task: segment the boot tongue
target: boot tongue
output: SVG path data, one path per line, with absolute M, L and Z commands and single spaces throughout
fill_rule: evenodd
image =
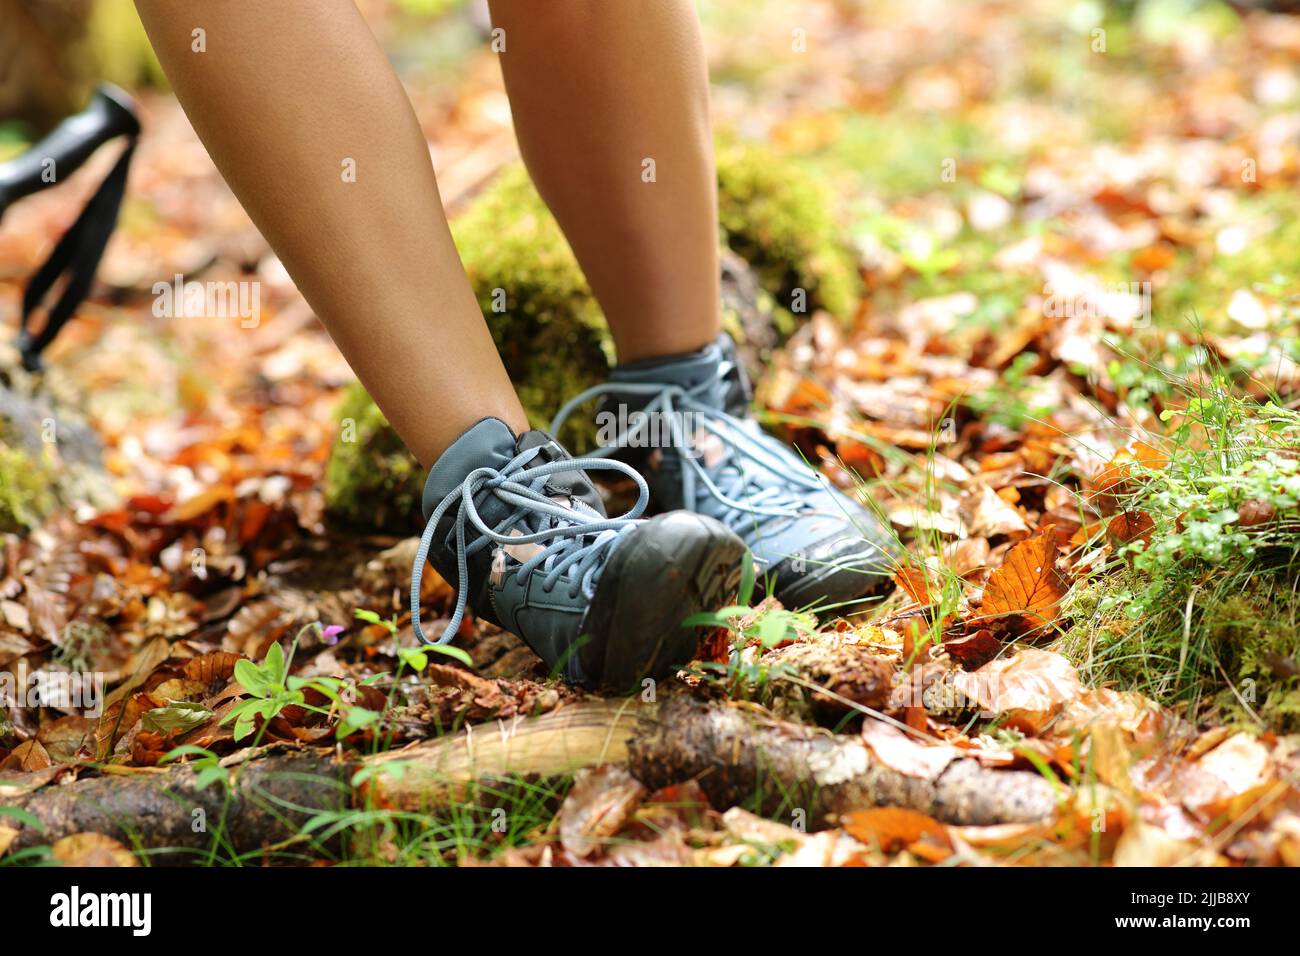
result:
M 544 487 L 548 495 L 577 499 L 587 505 L 602 517 L 606 516 L 604 505 L 599 493 L 583 470 L 575 469 L 558 472 L 548 477 Z M 530 430 L 519 436 L 515 452 L 520 453 L 536 448 L 540 450 L 535 460 L 538 464 L 570 459 L 571 457 L 553 437 L 540 430 Z
M 739 416 L 744 414 L 752 397 L 749 380 L 741 364 L 733 340 L 723 332 L 715 341 L 695 351 L 616 366 L 611 373 L 611 383 L 655 384 L 674 385 L 691 389 L 707 382 L 713 385 L 700 399 L 723 411 Z M 644 405 L 647 400 L 637 396 L 626 399 L 631 408 Z M 726 374 L 718 377 L 718 368 L 725 363 L 728 367 Z

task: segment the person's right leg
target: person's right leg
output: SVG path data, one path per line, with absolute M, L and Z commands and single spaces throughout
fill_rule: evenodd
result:
M 421 464 L 428 466 L 469 426 L 484 416 L 498 416 L 518 433 L 529 427 L 460 263 L 444 216 L 428 148 L 404 89 L 352 0 L 289 0 L 285 2 L 136 0 L 140 15 L 172 86 L 215 163 L 368 390 Z M 202 29 L 204 52 L 195 52 L 194 30 Z
M 647 521 L 608 519 L 582 468 L 628 469 L 603 460 L 574 461 L 545 433 L 531 432 L 462 269 L 442 211 L 427 146 L 399 81 L 351 0 L 206 0 L 202 4 L 164 0 L 136 0 L 148 33 L 181 103 L 224 176 L 362 380 L 413 452 L 430 470 L 423 501 L 427 524 L 413 573 L 412 614 L 418 635 L 420 580 L 427 557 L 458 590 L 458 606 L 441 640 L 451 639 L 466 605 L 520 636 L 567 679 L 589 686 L 626 691 L 644 676 L 660 676 L 693 655 L 696 632 L 681 625 L 689 615 L 716 607 L 738 572 L 744 544 L 716 520 L 679 512 Z M 205 52 L 192 49 L 193 30 L 203 29 Z

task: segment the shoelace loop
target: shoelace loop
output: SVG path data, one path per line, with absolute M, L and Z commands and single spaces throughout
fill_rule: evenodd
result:
M 791 469 L 789 461 L 773 453 L 748 431 L 742 421 L 703 399 L 707 394 L 731 372 L 731 362 L 721 362 L 714 377 L 689 388 L 678 384 L 606 382 L 583 391 L 563 406 L 550 425 L 553 434 L 575 410 L 600 395 L 649 395 L 649 401 L 638 410 L 645 413 L 637 425 L 616 436 L 615 444 L 594 450 L 592 455 L 609 455 L 639 439 L 658 413 L 670 431 L 670 445 L 681 449 L 683 502 L 693 502 L 701 489 L 729 510 L 723 521 L 734 529 L 748 515 L 782 518 L 798 518 L 804 506 L 804 494 L 824 488 L 822 475 L 810 469 Z M 723 443 L 724 457 L 715 470 L 717 481 L 692 452 L 696 435 L 687 433 L 683 419 L 686 412 L 697 415 L 696 424 L 718 438 Z M 782 484 L 755 486 L 763 472 L 777 477 Z M 746 469 L 746 461 L 758 467 L 754 470 Z
M 544 590 L 552 590 L 559 578 L 572 567 L 571 588 L 591 590 L 608 550 L 623 532 L 631 529 L 648 504 L 649 490 L 644 479 L 631 467 L 621 462 L 595 457 L 556 460 L 528 467 L 541 450 L 535 447 L 516 456 L 501 469 L 485 467 L 471 471 L 461 485 L 442 500 L 427 521 L 413 565 L 411 581 L 412 624 L 416 637 L 425 644 L 447 644 L 458 631 L 468 606 L 468 558 L 492 543 L 516 545 L 550 542 L 540 551 L 511 572 L 520 579 L 545 564 Z M 608 519 L 595 515 L 587 521 L 585 513 L 558 504 L 542 492 L 547 477 L 571 470 L 617 470 L 636 481 L 639 491 L 638 501 L 625 514 Z M 439 639 L 434 641 L 424 632 L 420 620 L 420 595 L 423 571 L 438 527 L 445 514 L 459 500 L 455 526 L 458 577 L 457 602 L 451 618 Z M 484 488 L 516 509 L 494 529 L 483 520 L 474 499 Z M 524 534 L 508 534 L 528 514 L 546 516 L 539 530 Z M 482 535 L 466 545 L 466 522 Z

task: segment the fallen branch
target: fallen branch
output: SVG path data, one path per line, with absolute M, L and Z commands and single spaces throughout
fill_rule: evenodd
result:
M 126 845 L 152 850 L 207 851 L 219 827 L 223 828 L 224 842 L 237 853 L 292 839 L 312 813 L 345 809 L 351 802 L 349 780 L 358 765 L 335 761 L 318 753 L 298 752 L 260 757 L 232 770 L 230 791 L 218 785 L 197 786 L 197 772 L 186 764 L 156 773 L 109 774 L 85 778 L 64 786 L 50 785 L 25 796 L 3 800 L 4 805 L 21 808 L 41 820 L 44 828 L 22 827 L 12 845 L 14 849 L 51 843 L 75 833 L 94 832 L 112 836 Z M 182 864 L 195 860 L 193 852 L 160 853 L 156 862 Z M 0 824 L 11 825 L 14 818 L 0 817 Z
M 593 764 L 628 762 L 633 774 L 651 789 L 696 777 L 718 810 L 746 802 L 757 794 L 764 811 L 775 813 L 803 807 L 814 827 L 833 822 L 839 814 L 875 806 L 907 806 L 954 825 L 1038 821 L 1051 815 L 1058 799 L 1052 785 L 1034 773 L 986 770 L 972 760 L 956 760 L 933 781 L 910 777 L 877 763 L 859 738 L 763 717 L 745 708 L 677 697 L 660 706 L 629 700 L 601 700 L 579 703 L 542 716 L 473 726 L 453 735 L 361 759 L 340 761 L 314 750 L 270 755 L 230 768 L 229 787 L 197 787 L 195 771 L 185 765 L 154 773 L 107 774 L 5 800 L 41 819 L 44 829 L 22 828 L 13 845 L 19 847 L 48 843 L 78 832 L 101 832 L 138 848 L 206 850 L 218 825 L 231 852 L 245 853 L 292 839 L 312 814 L 361 806 L 414 811 L 429 810 L 464 797 L 475 782 L 508 776 L 559 776 Z M 166 853 L 155 861 L 185 863 L 192 854 Z M 353 790 L 352 777 L 364 768 L 364 783 Z
M 856 810 L 879 806 L 898 806 L 920 811 L 948 824 L 971 825 L 1039 821 L 1051 816 L 1059 800 L 1056 788 L 1037 773 L 986 769 L 970 758 L 953 761 L 935 780 L 910 777 L 878 763 L 861 739 L 767 718 L 741 708 L 705 705 L 688 698 L 675 698 L 640 725 L 628 745 L 630 770 L 650 789 L 696 777 L 716 808 L 730 807 L 758 797 L 762 811 L 773 815 L 801 807 L 814 827 Z

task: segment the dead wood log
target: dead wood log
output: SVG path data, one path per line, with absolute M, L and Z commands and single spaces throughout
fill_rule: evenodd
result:
M 559 776 L 593 764 L 625 762 L 627 741 L 639 721 L 640 705 L 634 700 L 593 700 L 537 717 L 486 723 L 397 751 L 340 761 L 318 751 L 299 751 L 263 756 L 229 768 L 228 789 L 216 783 L 200 789 L 190 766 L 179 766 L 163 771 L 87 777 L 63 786 L 51 785 L 21 796 L 5 797 L 0 787 L 0 805 L 21 808 L 41 820 L 42 828 L 22 827 L 11 846 L 16 849 L 53 842 L 81 831 L 107 834 L 129 846 L 183 851 L 207 849 L 218 825 L 224 825 L 223 842 L 233 852 L 246 853 L 291 839 L 311 815 L 360 805 L 406 810 L 429 810 L 464 796 L 473 782 L 514 775 Z M 155 863 L 184 863 L 194 859 L 193 853 L 171 852 L 155 856 Z M 351 786 L 352 776 L 363 767 L 373 771 L 355 793 Z M 0 825 L 12 826 L 15 818 L 4 816 Z
M 934 781 L 910 777 L 877 763 L 860 739 L 765 717 L 751 709 L 678 697 L 658 706 L 633 700 L 598 700 L 579 703 L 539 717 L 483 724 L 438 739 L 361 759 L 340 761 L 314 750 L 262 756 L 231 770 L 229 803 L 223 786 L 197 787 L 195 771 L 185 765 L 156 773 L 106 774 L 4 800 L 40 818 L 44 829 L 24 828 L 15 841 L 16 848 L 51 842 L 76 832 L 100 832 L 137 847 L 199 851 L 209 847 L 214 827 L 223 826 L 224 842 L 232 851 L 246 853 L 293 838 L 305 820 L 315 813 L 363 806 L 427 811 L 466 795 L 474 782 L 514 775 L 558 776 L 593 764 L 627 762 L 634 775 L 651 790 L 695 777 L 718 810 L 743 803 L 759 793 L 763 809 L 774 814 L 801 806 L 814 826 L 832 825 L 838 815 L 874 806 L 898 806 L 919 810 L 947 823 L 973 825 L 1040 820 L 1051 816 L 1058 799 L 1052 785 L 1034 773 L 985 770 L 972 760 L 956 760 Z M 157 855 L 155 863 L 185 863 L 194 854 L 177 852 Z M 354 772 L 365 767 L 370 771 L 355 792 L 350 785 Z M 207 828 L 194 827 L 201 815 Z
M 560 776 L 590 765 L 626 762 L 628 743 L 644 716 L 653 714 L 655 708 L 632 699 L 584 701 L 541 716 L 483 724 L 394 753 L 379 754 L 367 762 L 382 769 L 367 782 L 365 792 L 358 796 L 381 806 L 418 811 L 454 798 L 474 782 L 515 775 Z
M 5 799 L 2 803 L 28 811 L 42 822 L 43 828 L 22 827 L 12 846 L 16 848 L 48 844 L 75 833 L 94 832 L 109 835 L 128 846 L 174 851 L 157 855 L 156 862 L 180 864 L 197 860 L 195 854 L 207 850 L 221 826 L 222 842 L 239 853 L 291 839 L 311 815 L 324 811 L 345 809 L 351 805 L 350 778 L 359 764 L 337 761 L 317 753 L 297 752 L 261 757 L 231 770 L 230 790 L 218 784 L 198 787 L 196 770 L 181 765 L 159 773 L 110 774 L 82 779 L 64 786 L 50 785 L 21 797 Z M 0 823 L 12 824 L 13 818 L 0 816 Z
M 896 806 L 917 810 L 949 824 L 970 825 L 1038 821 L 1050 817 L 1058 802 L 1058 791 L 1037 773 L 985 769 L 972 759 L 955 760 L 934 781 L 908 776 L 878 763 L 861 739 L 771 719 L 737 707 L 711 706 L 683 697 L 668 701 L 658 713 L 643 720 L 628 746 L 629 766 L 634 776 L 651 789 L 696 777 L 715 808 L 727 808 L 758 796 L 765 813 L 787 813 L 795 807 L 805 810 L 812 825 L 824 825 L 849 812 L 877 806 Z

